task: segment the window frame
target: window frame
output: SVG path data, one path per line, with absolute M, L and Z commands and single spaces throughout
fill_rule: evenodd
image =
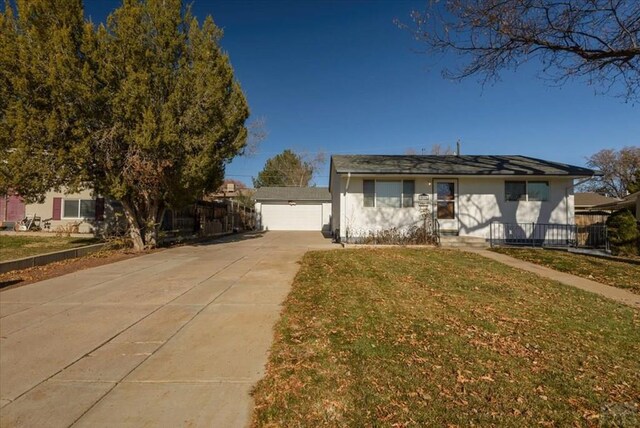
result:
M 62 198 L 61 209 L 61 219 L 67 219 L 71 220 L 73 219 L 77 220 L 84 219 L 84 220 L 91 219 L 95 219 L 96 205 L 96 199 L 70 198 Z M 86 216 L 82 216 L 82 202 L 90 202 L 93 206 L 93 216 L 88 217 Z M 66 208 L 66 202 L 77 202 L 77 212 L 72 216 L 68 215 Z
M 415 208 L 416 195 L 415 190 L 416 186 L 415 179 L 375 179 L 363 179 L 363 208 L 383 208 L 398 209 Z M 378 200 L 377 183 L 380 182 L 400 182 L 400 203 L 398 207 L 382 207 L 378 206 Z M 413 194 L 409 196 L 412 202 L 410 206 L 406 206 L 405 201 L 408 197 L 405 198 L 405 183 L 412 182 L 413 184 Z M 373 183 L 373 205 L 368 205 L 368 203 L 371 193 L 366 193 L 365 191 L 367 186 L 366 182 Z
M 548 202 L 550 198 L 550 192 L 551 186 L 549 180 L 504 180 L 504 202 Z M 508 199 L 507 196 L 507 188 L 506 190 L 507 183 L 525 183 L 524 199 Z M 546 198 L 538 199 L 531 199 L 529 193 L 529 183 L 535 183 L 539 184 L 543 183 L 546 184 Z

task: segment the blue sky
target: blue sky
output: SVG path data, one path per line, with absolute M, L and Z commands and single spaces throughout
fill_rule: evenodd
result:
M 537 78 L 538 64 L 533 63 L 513 72 L 504 72 L 501 82 L 483 87 L 474 77 L 460 83 L 446 80 L 440 74 L 443 67 L 456 65 L 456 57 L 436 58 L 419 53 L 421 46 L 393 23 L 395 17 L 408 23 L 410 11 L 422 8 L 426 1 L 302 1 L 194 0 L 193 13 L 201 20 L 209 13 L 225 32 L 222 45 L 229 54 L 238 79 L 247 95 L 253 118 L 264 117 L 269 135 L 255 155 L 238 157 L 227 168 L 227 176 L 249 184 L 268 158 L 287 148 L 311 155 L 321 151 L 328 155 L 354 153 L 402 154 L 411 148 L 420 154 L 422 148 L 428 151 L 433 144 L 452 145 L 460 139 L 463 154 L 520 154 L 584 166 L 586 157 L 604 148 L 617 148 L 640 144 L 640 107 L 609 95 L 599 95 L 583 81 L 574 81 L 557 88 Z M 85 1 L 85 12 L 96 22 L 102 22 L 119 1 Z M 329 161 L 314 179 L 317 185 L 327 185 Z

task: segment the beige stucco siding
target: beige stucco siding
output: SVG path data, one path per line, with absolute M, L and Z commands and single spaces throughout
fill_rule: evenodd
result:
M 343 215 L 341 232 L 342 238 L 347 236 L 354 237 L 365 236 L 371 232 L 378 232 L 394 228 L 405 228 L 421 225 L 420 211 L 417 202 L 417 194 L 424 193 L 430 193 L 431 182 L 427 180 L 413 177 L 404 177 L 404 179 L 415 179 L 415 191 L 414 200 L 416 200 L 414 207 L 406 208 L 364 207 L 363 183 L 364 179 L 375 179 L 375 177 L 352 176 L 349 182 L 349 187 L 343 199 Z M 386 176 L 378 179 L 391 180 L 402 180 L 403 176 Z
M 59 228 L 74 223 L 81 222 L 79 229 L 79 233 L 92 233 L 95 227 L 95 218 L 70 218 L 64 214 L 64 199 L 75 199 L 80 200 L 95 199 L 91 190 L 84 190 L 77 193 L 68 193 L 51 191 L 47 193 L 44 201 L 40 203 L 27 204 L 25 208 L 25 212 L 27 216 L 35 215 L 41 217 L 42 220 L 48 219 L 52 219 L 53 215 L 53 210 L 54 198 L 60 197 L 63 200 L 60 220 L 50 220 L 51 226 L 49 231 L 55 231 Z
M 532 177 L 525 179 L 531 181 L 549 181 L 549 199 L 545 201 L 505 201 L 505 180 L 525 180 L 519 177 L 507 178 L 459 178 L 459 192 L 458 190 L 460 235 L 484 237 L 489 237 L 489 226 L 490 222 L 511 223 L 566 224 L 574 224 L 574 216 L 572 179 L 558 178 Z
M 422 176 L 352 176 L 345 192 L 346 175 L 340 179 L 332 176 L 332 187 L 337 187 L 340 182 L 342 191 L 338 194 L 332 188 L 334 219 L 338 210 L 340 215 L 337 224 L 334 220 L 334 231 L 339 224 L 341 237 L 355 237 L 394 228 L 405 228 L 422 225 L 422 218 L 418 203 L 418 194 L 429 194 L 431 212 L 435 212 L 435 182 L 439 179 L 456 181 L 456 222 L 449 222 L 449 227 L 456 227 L 461 236 L 473 236 L 489 238 L 490 224 L 494 222 L 509 223 L 531 223 L 574 224 L 574 218 L 572 178 L 529 177 L 525 178 L 515 177 L 444 177 Z M 402 180 L 415 180 L 414 207 L 408 208 L 364 207 L 363 186 L 363 179 Z M 521 201 L 515 202 L 505 201 L 505 180 L 549 181 L 549 199 L 545 201 Z

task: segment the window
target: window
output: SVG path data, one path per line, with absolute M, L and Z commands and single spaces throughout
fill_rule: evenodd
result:
M 375 207 L 375 180 L 364 180 L 363 183 L 364 205 L 364 207 Z
M 414 207 L 415 182 L 412 180 L 363 180 L 363 207 L 409 208 Z
M 528 187 L 527 192 L 529 201 L 549 201 L 549 182 L 545 181 L 528 181 Z
M 526 200 L 526 181 L 505 181 L 505 201 L 522 201 Z
M 402 204 L 402 208 L 410 208 L 414 206 L 415 183 L 412 179 L 403 181 Z
M 72 199 L 65 199 L 63 205 L 63 218 L 95 218 L 95 200 L 91 199 L 90 200 Z
M 505 181 L 505 201 L 548 201 L 549 197 L 549 181 Z
M 400 181 L 376 181 L 376 206 L 378 207 L 401 208 L 402 184 Z

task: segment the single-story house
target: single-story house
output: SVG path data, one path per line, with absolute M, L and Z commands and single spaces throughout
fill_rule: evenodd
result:
M 320 231 L 329 231 L 331 220 L 331 197 L 327 187 L 262 187 L 255 190 L 255 210 L 257 218 L 257 229 L 262 230 Z
M 27 217 L 38 216 L 41 221 L 41 227 L 46 231 L 54 231 L 77 224 L 79 233 L 91 233 L 104 226 L 105 210 L 111 211 L 114 207 L 105 205 L 105 199 L 94 195 L 94 191 L 84 190 L 77 193 L 70 193 L 54 191 L 47 192 L 42 203 L 27 203 L 17 195 L 5 195 L 0 197 L 0 222 L 11 225 Z
M 574 225 L 574 179 L 593 177 L 597 172 L 590 169 L 523 156 L 471 155 L 333 155 L 330 166 L 330 191 L 332 198 L 332 231 L 335 237 L 345 240 L 388 230 L 421 226 L 425 210 L 432 216 L 443 235 L 470 236 L 489 239 L 493 222 L 512 225 L 533 224 Z

